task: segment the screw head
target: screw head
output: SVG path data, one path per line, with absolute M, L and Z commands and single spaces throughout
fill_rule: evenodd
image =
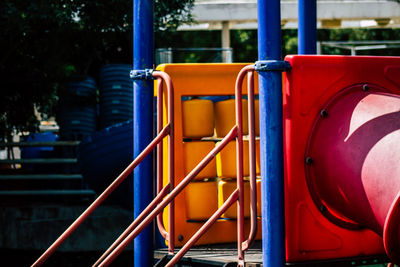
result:
M 305 162 L 307 165 L 311 165 L 313 163 L 313 159 L 311 157 L 307 157 L 305 160 Z
M 364 91 L 367 91 L 371 88 L 367 85 L 369 84 L 364 84 L 362 87 L 363 92 Z
M 184 239 L 183 235 L 178 235 L 178 241 L 182 242 Z
M 323 212 L 327 211 L 327 209 L 325 205 L 321 205 L 319 208 L 320 212 L 325 213 Z
M 328 112 L 324 109 L 320 111 L 320 113 L 321 117 L 326 118 L 328 116 Z

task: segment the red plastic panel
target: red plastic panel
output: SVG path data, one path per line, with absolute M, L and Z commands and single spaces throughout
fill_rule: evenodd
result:
M 395 94 L 400 94 L 400 59 L 392 57 L 361 57 L 339 56 L 289 56 L 284 59 L 290 62 L 292 69 L 285 74 L 283 96 L 285 175 L 285 205 L 287 262 L 292 262 L 352 258 L 362 256 L 384 254 L 383 242 L 381 237 L 370 230 L 346 227 L 339 223 L 333 222 L 323 215 L 326 206 L 317 206 L 311 196 L 305 173 L 307 153 L 307 145 L 314 123 L 321 115 L 321 111 L 333 97 L 346 88 L 368 84 L 374 85 L 374 91 L 383 91 Z
M 399 205 L 389 210 L 399 197 L 400 187 L 400 169 L 397 164 L 400 160 L 400 150 L 392 148 L 400 146 L 400 96 L 392 94 L 383 93 L 384 89 L 371 84 L 358 84 L 342 90 L 325 105 L 319 117 L 313 127 L 306 153 L 306 177 L 311 194 L 316 204 L 327 218 L 334 223 L 345 227 L 349 225 L 348 220 L 352 221 L 351 230 L 355 226 L 363 226 L 379 234 L 392 250 L 385 250 L 394 263 L 400 264 L 398 259 L 400 254 L 399 245 L 400 238 L 399 233 Z M 392 236 L 391 241 L 387 242 L 386 236 Z M 385 225 L 393 225 L 390 231 Z

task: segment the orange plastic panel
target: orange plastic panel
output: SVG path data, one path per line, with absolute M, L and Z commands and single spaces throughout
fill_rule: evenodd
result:
M 228 134 L 228 133 L 233 127 L 236 123 L 235 106 L 235 99 L 227 99 L 229 100 L 220 101 L 215 103 L 215 125 L 216 133 L 217 137 L 223 137 Z M 246 99 L 242 99 L 242 106 L 243 134 L 248 134 L 248 103 Z
M 236 178 L 236 142 L 231 140 L 221 152 L 217 154 L 216 158 L 217 166 L 217 173 L 219 177 L 226 178 Z M 248 141 L 244 140 L 243 143 L 243 176 L 249 176 L 249 145 Z
M 257 216 L 261 216 L 261 179 L 257 179 L 256 181 L 257 197 Z
M 219 207 L 223 205 L 223 204 L 236 188 L 236 181 L 226 181 L 222 180 L 218 182 L 218 205 Z M 250 214 L 250 187 L 249 182 L 245 181 L 244 184 L 244 216 L 249 218 Z M 237 206 L 238 205 L 234 204 L 221 216 L 224 218 L 237 218 Z
M 236 79 L 239 72 L 246 64 L 165 64 L 157 67 L 157 69 L 168 73 L 172 79 L 174 87 L 174 101 L 175 113 L 174 117 L 175 129 L 175 167 L 174 178 L 175 176 L 175 184 L 179 183 L 185 176 L 185 168 L 182 166 L 185 161 L 183 136 L 182 97 L 187 96 L 229 96 L 234 95 L 234 91 Z M 181 246 L 202 226 L 204 222 L 198 222 L 189 219 L 186 194 L 189 194 L 187 187 L 182 193 L 178 195 L 175 201 L 175 245 Z M 236 242 L 237 234 L 236 220 L 228 220 L 224 219 L 216 222 L 196 244 L 208 244 L 217 243 Z M 168 164 L 166 141 L 164 143 L 164 185 L 167 184 Z M 168 231 L 168 209 L 165 209 L 163 220 Z M 255 93 L 258 94 L 258 76 L 256 72 L 255 77 Z M 248 220 L 245 220 L 245 232 L 247 236 L 250 226 Z M 243 94 L 247 94 L 247 82 L 243 82 Z M 261 229 L 261 220 L 259 218 L 258 223 L 258 229 Z M 261 238 L 261 230 L 257 232 L 257 238 Z M 164 118 L 166 104 L 164 100 Z M 178 240 L 178 236 L 182 237 Z
M 187 188 L 186 195 L 186 209 L 188 220 L 206 220 L 216 211 L 218 207 L 217 188 L 217 184 L 214 180 L 210 182 L 198 182 L 190 183 Z
M 339 56 L 289 56 L 284 59 L 290 62 L 292 69 L 285 73 L 284 79 L 283 102 L 285 190 L 286 250 L 287 262 L 293 262 L 351 258 L 371 255 L 384 254 L 381 237 L 369 230 L 349 230 L 334 224 L 324 217 L 310 196 L 305 177 L 305 157 L 306 145 L 315 119 L 320 116 L 321 108 L 339 91 L 352 85 L 359 84 L 374 84 L 385 89 L 394 94 L 399 94 L 400 76 L 400 59 L 392 57 L 361 57 Z
M 183 136 L 186 138 L 199 138 L 206 137 L 214 135 L 214 106 L 212 100 L 194 99 L 192 100 L 182 101 L 182 109 L 183 131 Z
M 214 142 L 208 141 L 193 141 L 189 142 L 183 142 L 184 154 L 184 170 L 185 168 L 184 174 L 187 175 L 193 168 L 197 166 L 202 159 L 212 150 L 215 146 Z M 217 174 L 216 167 L 216 162 L 214 158 L 196 177 L 195 180 L 202 179 L 211 178 L 215 178 Z
M 260 140 L 256 140 L 256 168 L 256 174 L 259 175 L 261 174 L 261 170 L 260 157 Z
M 259 117 L 259 101 L 257 98 L 254 102 L 255 114 L 255 132 L 256 136 L 259 136 L 260 135 L 260 131 L 259 122 L 260 122 Z

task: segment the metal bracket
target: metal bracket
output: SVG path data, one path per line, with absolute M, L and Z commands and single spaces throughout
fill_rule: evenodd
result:
M 272 60 L 261 60 L 263 61 L 259 61 L 255 62 L 255 70 L 258 72 L 277 71 L 283 72 L 287 71 L 291 69 L 291 66 L 289 62 L 288 61 Z
M 153 80 L 153 74 L 152 76 L 153 70 L 154 69 L 146 69 L 142 70 L 131 70 L 130 74 L 130 78 L 134 80 Z

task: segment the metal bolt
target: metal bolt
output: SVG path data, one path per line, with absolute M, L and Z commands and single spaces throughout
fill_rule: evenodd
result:
M 363 92 L 364 91 L 367 91 L 371 88 L 366 84 L 365 83 L 362 87 Z
M 183 235 L 178 235 L 178 241 L 182 242 L 184 239 Z
M 305 161 L 307 165 L 311 165 L 313 163 L 313 159 L 311 157 L 307 157 L 305 160 Z
M 323 110 L 322 109 L 320 113 L 321 117 L 326 118 L 328 116 L 328 112 L 324 109 Z
M 325 213 L 323 212 L 327 211 L 327 209 L 325 205 L 321 205 L 319 208 L 320 212 Z

